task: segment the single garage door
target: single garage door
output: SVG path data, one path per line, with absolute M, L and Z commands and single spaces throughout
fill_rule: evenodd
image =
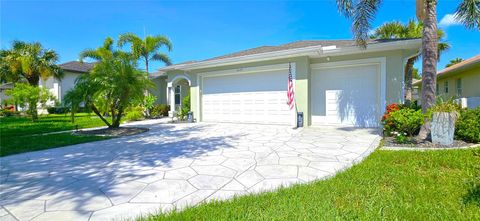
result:
M 252 123 L 279 124 L 289 124 L 292 115 L 288 109 L 286 93 L 288 70 L 280 71 L 266 71 L 250 73 L 203 77 L 201 105 L 202 111 L 202 120 L 208 122 L 229 122 Z
M 380 113 L 379 115 L 380 77 L 378 65 L 362 65 L 364 66 L 341 67 L 337 67 L 317 69 L 312 69 L 312 124 L 316 125 L 329 124 L 335 124 L 359 127 L 378 127 Z

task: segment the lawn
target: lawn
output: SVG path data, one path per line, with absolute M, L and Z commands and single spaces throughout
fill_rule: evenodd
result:
M 40 115 L 38 122 L 32 122 L 30 118 L 22 117 L 8 117 L 0 118 L 0 156 L 3 156 L 31 151 L 46 149 L 68 145 L 81 143 L 106 139 L 105 137 L 87 136 L 81 136 L 73 135 L 69 132 L 56 134 L 40 135 L 39 134 L 69 130 L 77 128 L 87 128 L 101 126 L 106 126 L 97 116 L 92 114 L 81 113 L 76 115 L 75 123 L 71 123 L 69 115 L 61 114 Z
M 138 220 L 480 220 L 480 148 L 475 149 L 431 151 L 426 152 L 377 150 L 361 163 L 329 179 L 308 184 L 298 185 L 273 192 L 239 197 L 229 201 L 207 203 L 181 211 L 142 218 Z

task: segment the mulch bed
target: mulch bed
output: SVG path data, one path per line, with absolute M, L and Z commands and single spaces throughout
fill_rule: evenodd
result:
M 384 146 L 394 147 L 398 147 L 423 148 L 452 148 L 463 147 L 472 145 L 474 144 L 470 143 L 460 140 L 454 140 L 454 142 L 450 145 L 435 144 L 430 141 L 426 140 L 422 140 L 414 138 L 407 143 L 402 144 L 396 143 L 395 139 L 392 137 L 384 137 Z
M 129 136 L 138 134 L 143 133 L 149 131 L 149 129 L 147 128 L 133 127 L 121 127 L 119 128 L 108 128 L 92 130 L 83 130 L 74 132 L 74 134 L 83 135 L 108 136 L 115 137 Z

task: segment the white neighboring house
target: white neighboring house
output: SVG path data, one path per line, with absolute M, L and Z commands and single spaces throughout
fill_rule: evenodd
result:
M 63 69 L 64 73 L 64 77 L 61 79 L 56 79 L 51 77 L 46 80 L 40 80 L 39 85 L 43 87 L 48 88 L 52 94 L 56 97 L 58 102 L 62 103 L 65 95 L 68 91 L 74 88 L 76 79 L 80 76 L 89 72 L 93 67 L 94 63 L 81 62 L 77 61 L 71 61 L 58 65 Z M 54 101 L 52 101 L 47 104 L 51 106 L 55 105 Z

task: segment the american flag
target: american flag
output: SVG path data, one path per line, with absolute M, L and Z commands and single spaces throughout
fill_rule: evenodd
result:
M 289 68 L 288 81 L 287 98 L 287 103 L 289 106 L 290 110 L 292 110 L 293 109 L 295 104 L 294 99 L 294 95 L 293 80 L 291 68 L 291 64 L 289 62 Z

